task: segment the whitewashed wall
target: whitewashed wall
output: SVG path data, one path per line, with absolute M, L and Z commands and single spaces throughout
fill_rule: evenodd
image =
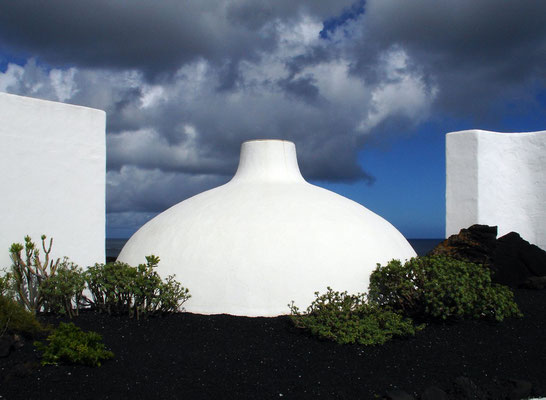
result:
M 476 223 L 499 226 L 499 237 L 511 231 L 517 231 L 524 239 L 546 250 L 546 131 L 522 133 L 502 133 L 479 130 L 468 130 L 446 134 L 446 166 L 447 170 L 446 189 L 446 236 L 457 233 L 461 229 Z
M 98 262 L 103 262 L 105 257 L 105 175 L 106 171 L 105 134 L 106 115 L 104 111 L 77 106 L 0 93 L 0 243 L 0 268 L 10 267 L 8 250 L 12 242 L 23 242 L 24 235 L 30 234 L 35 242 L 40 242 L 40 235 L 45 234 L 54 239 L 52 254 L 56 257 L 67 256 L 82 267 Z

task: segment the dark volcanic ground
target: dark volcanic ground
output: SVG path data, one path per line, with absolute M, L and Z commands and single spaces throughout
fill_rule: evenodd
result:
M 516 299 L 526 317 L 498 323 L 479 321 L 467 321 L 454 324 L 432 324 L 414 337 L 392 341 L 382 346 L 368 347 L 320 341 L 293 327 L 288 317 L 268 318 L 251 318 L 222 315 L 207 316 L 184 313 L 138 321 L 125 317 L 114 317 L 88 312 L 75 319 L 75 323 L 85 330 L 94 330 L 103 335 L 104 342 L 115 354 L 115 358 L 96 368 L 77 366 L 38 366 L 38 354 L 29 342 L 6 358 L 0 358 L 0 399 L 26 399 L 300 399 L 379 399 L 389 391 L 401 389 L 419 399 L 429 386 L 435 385 L 449 394 L 449 398 L 507 398 L 515 390 L 527 396 L 546 395 L 546 291 L 516 290 Z M 56 324 L 59 320 L 48 316 L 45 321 Z M 472 397 L 465 397 L 464 391 L 474 390 Z M 441 399 L 438 394 L 428 398 Z

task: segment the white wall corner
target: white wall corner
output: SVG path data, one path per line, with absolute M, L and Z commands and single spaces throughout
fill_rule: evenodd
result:
M 23 242 L 24 236 L 28 234 L 39 244 L 42 233 L 53 238 L 53 257 L 68 256 L 71 260 L 83 267 L 105 260 L 105 199 L 106 143 L 105 135 L 106 115 L 104 111 L 83 107 L 13 95 L 0 92 L 0 138 L 2 142 L 0 149 L 0 184 L 2 188 L 0 238 L 0 269 L 11 266 L 8 250 L 12 242 Z
M 546 131 L 519 133 L 503 133 L 478 130 L 451 133 L 446 136 L 446 235 L 452 234 L 475 223 L 498 226 L 499 237 L 511 231 L 518 232 L 523 238 L 546 250 Z M 459 204 L 461 199 L 470 200 L 472 207 L 466 208 Z M 465 176 L 465 180 L 452 178 Z M 473 183 L 468 186 L 465 181 Z M 460 140 L 454 142 L 455 137 Z

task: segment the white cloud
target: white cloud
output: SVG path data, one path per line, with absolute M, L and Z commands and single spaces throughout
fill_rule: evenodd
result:
M 68 70 L 64 70 L 56 69 L 51 70 L 49 74 L 49 78 L 52 86 L 54 90 L 58 101 L 63 102 L 73 97 L 77 90 L 76 85 L 74 81 L 74 77 L 76 73 L 76 68 L 69 68 Z
M 428 117 L 429 112 L 438 90 L 436 87 L 429 88 L 424 84 L 422 76 L 408 68 L 409 57 L 403 49 L 395 48 L 388 51 L 383 55 L 381 66 L 386 79 L 373 89 L 367 115 L 360 124 L 359 129 L 366 134 L 390 116 L 403 116 L 415 124 L 424 120 Z
M 141 103 L 141 108 L 149 108 L 155 106 L 162 101 L 166 101 L 165 95 L 165 91 L 163 87 L 159 85 L 145 85 L 142 90 Z
M 8 92 L 10 88 L 17 84 L 17 82 L 21 80 L 21 76 L 22 76 L 24 72 L 24 68 L 18 65 L 10 63 L 7 67 L 5 72 L 0 72 L 0 91 L 4 92 Z
M 126 131 L 116 134 L 107 135 L 108 156 L 115 160 L 116 165 L 133 165 L 145 168 L 167 171 L 172 170 L 198 170 L 200 164 L 205 164 L 208 160 L 200 154 L 200 150 L 197 144 L 198 133 L 195 127 L 189 124 L 180 124 L 174 130 L 178 135 L 176 143 L 169 143 L 166 137 L 162 136 L 154 129 L 144 129 L 133 131 Z

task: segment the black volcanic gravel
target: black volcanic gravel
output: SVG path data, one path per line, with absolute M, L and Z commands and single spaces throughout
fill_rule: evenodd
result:
M 0 358 L 0 399 L 216 399 L 374 399 L 397 390 L 403 390 L 418 399 L 429 386 L 436 386 L 448 393 L 450 399 L 469 398 L 507 399 L 519 383 L 528 396 L 546 395 L 546 291 L 519 290 L 515 291 L 517 301 L 526 317 L 498 323 L 479 321 L 466 321 L 450 324 L 429 324 L 425 330 L 410 338 L 395 340 L 381 346 L 369 347 L 337 344 L 318 340 L 293 327 L 288 317 L 266 318 L 251 318 L 222 315 L 208 316 L 184 313 L 138 321 L 127 317 L 114 317 L 88 312 L 73 320 L 81 329 L 99 331 L 105 343 L 115 354 L 115 358 L 96 368 L 77 366 L 40 366 L 38 355 L 30 342 L 5 358 Z M 53 317 L 42 317 L 49 323 L 56 324 L 61 320 Z M 475 392 L 465 397 L 464 392 L 473 386 Z M 531 391 L 525 389 L 527 382 L 533 385 Z

